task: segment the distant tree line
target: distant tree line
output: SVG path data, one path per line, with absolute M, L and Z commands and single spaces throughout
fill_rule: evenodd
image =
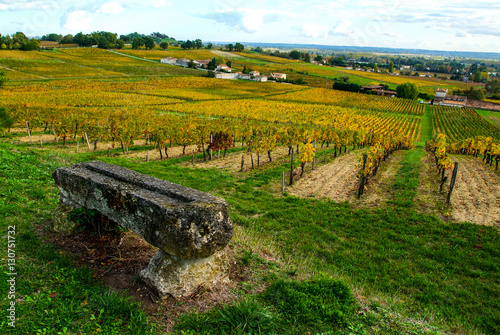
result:
M 84 34 L 81 32 L 74 36 L 70 34 L 65 36 L 53 33 L 45 35 L 40 39 L 43 41 L 53 41 L 63 44 L 74 43 L 80 46 L 85 47 L 96 46 L 105 49 L 112 48 L 121 49 L 127 44 L 131 44 L 134 49 L 138 49 L 144 47 L 147 49 L 153 49 L 157 45 L 166 50 L 170 44 L 177 45 L 177 41 L 172 37 L 158 32 L 154 32 L 149 35 L 141 34 L 136 32 L 125 35 L 120 35 L 118 38 L 118 34 L 104 31 L 97 31 L 89 34 Z
M 240 52 L 244 51 L 244 47 L 243 44 L 239 43 L 234 44 L 236 45 L 230 44 L 226 45 L 226 49 L 231 52 L 234 51 Z
M 40 49 L 40 41 L 37 39 L 29 39 L 23 32 L 18 32 L 12 35 L 8 35 L 2 36 L 0 33 L 0 49 L 5 50 L 21 50 L 25 51 L 38 50 Z

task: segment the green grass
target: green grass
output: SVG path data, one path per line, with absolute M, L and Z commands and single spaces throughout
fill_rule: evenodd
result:
M 15 282 L 16 320 L 14 329 L 8 325 L 8 321 L 4 316 L 0 322 L 0 332 L 6 334 L 98 334 L 145 334 L 154 333 L 152 326 L 147 323 L 145 315 L 138 306 L 123 296 L 110 291 L 92 278 L 92 272 L 87 269 L 75 266 L 73 259 L 59 253 L 53 245 L 42 241 L 36 231 L 35 226 L 47 228 L 50 217 L 58 202 L 57 195 L 51 175 L 54 168 L 71 163 L 61 157 L 45 153 L 38 153 L 27 149 L 13 150 L 4 144 L 0 144 L 0 221 L 4 235 L 0 242 L 0 247 L 4 256 L 7 249 L 6 231 L 8 226 L 15 226 L 16 235 L 15 246 L 16 271 Z M 6 262 L 2 262 L 2 271 L 0 275 L 0 309 L 5 312 L 12 299 L 7 299 L 9 272 L 6 266 Z
M 224 195 L 231 207 L 235 223 L 265 235 L 272 236 L 279 246 L 283 255 L 303 255 L 312 261 L 308 270 L 312 273 L 323 273 L 330 276 L 340 276 L 354 286 L 361 286 L 366 295 L 384 295 L 395 296 L 402 301 L 399 312 L 431 323 L 443 319 L 441 327 L 453 331 L 476 328 L 488 333 L 499 332 L 500 289 L 497 274 L 500 269 L 500 252 L 497 229 L 465 223 L 444 223 L 434 217 L 414 212 L 412 202 L 419 184 L 419 162 L 424 150 L 414 150 L 407 152 L 393 186 L 394 190 L 390 208 L 381 208 L 374 211 L 354 208 L 348 203 L 302 199 L 288 196 L 277 198 L 264 190 L 266 184 L 279 177 L 282 166 L 246 173 L 236 181 L 226 174 L 216 186 L 208 188 L 202 183 L 197 187 Z M 160 177 L 166 177 L 165 172 L 155 168 L 147 168 L 147 164 L 128 166 Z M 213 171 L 197 170 L 199 180 L 209 177 Z M 179 175 L 187 174 L 188 170 L 178 168 Z M 367 327 L 372 327 L 369 320 L 362 320 Z M 196 182 L 190 182 L 188 177 L 187 186 L 196 186 Z M 234 189 L 228 193 L 226 186 Z M 179 183 L 182 178 L 173 178 Z
M 103 157 L 104 152 L 81 153 L 70 158 L 44 150 L 34 152 L 27 145 L 0 144 L 0 216 L 3 228 L 15 224 L 17 231 L 17 321 L 16 333 L 98 333 L 98 329 L 107 334 L 121 333 L 142 334 L 154 331 L 139 307 L 99 285 L 84 268 L 75 268 L 73 260 L 41 240 L 35 230 L 35 225 L 47 229 L 51 214 L 57 205 L 57 193 L 50 174 L 57 167 L 94 159 L 98 159 L 223 197 L 228 201 L 234 223 L 246 230 L 272 240 L 283 258 L 292 259 L 294 268 L 282 268 L 279 263 L 265 262 L 250 252 L 243 253 L 237 262 L 260 274 L 253 284 L 249 282 L 241 287 L 265 285 L 270 287 L 264 293 L 250 296 L 240 291 L 239 300 L 201 314 L 191 313 L 180 320 L 177 331 L 184 334 L 215 333 L 240 334 L 248 332 L 301 334 L 309 331 L 328 334 L 355 334 L 378 333 L 382 334 L 458 332 L 481 332 L 491 334 L 500 333 L 500 283 L 497 278 L 500 267 L 500 247 L 498 229 L 466 223 L 448 223 L 428 215 L 417 213 L 413 203 L 419 183 L 420 161 L 425 152 L 420 148 L 406 152 L 393 183 L 389 205 L 372 210 L 355 208 L 351 204 L 275 195 L 269 191 L 269 185 L 280 181 L 282 171 L 290 168 L 287 156 L 259 169 L 233 174 L 215 169 L 196 169 L 180 164 L 191 160 L 191 156 L 151 162 L 129 160 L 126 156 Z M 339 292 L 327 293 L 329 285 L 343 287 L 342 292 L 358 299 L 355 304 L 349 297 L 344 304 L 338 303 Z M 2 309 L 6 308 L 7 277 L 5 269 L 0 277 Z M 428 136 L 429 121 L 424 114 L 422 141 Z M 333 149 L 319 151 L 320 159 L 330 159 Z M 317 278 L 324 278 L 329 284 L 315 287 Z M 8 329 L 4 319 L 1 330 Z M 296 277 L 311 279 L 297 282 Z M 5 237 L 0 247 L 6 249 Z
M 496 126 L 499 126 L 500 120 L 500 112 L 496 111 L 491 111 L 476 109 L 476 112 L 482 116 L 485 119 L 491 123 Z

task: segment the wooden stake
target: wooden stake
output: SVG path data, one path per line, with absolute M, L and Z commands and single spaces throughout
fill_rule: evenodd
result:
M 150 159 L 149 154 L 149 150 L 147 150 L 146 161 L 147 162 L 149 162 L 149 157 Z
M 41 135 L 40 138 L 40 146 L 43 147 L 43 139 Z
M 58 142 L 58 140 L 57 135 L 55 131 L 55 129 L 53 125 L 51 125 L 52 132 L 54 136 L 54 140 L 55 140 L 57 144 Z
M 316 157 L 316 141 L 314 141 L 314 148 L 315 150 L 313 158 L 312 166 L 312 170 L 314 170 L 316 158 L 315 155 Z
M 28 132 L 30 144 L 32 144 L 32 138 L 30 129 L 29 124 L 29 123 L 30 122 L 26 121 L 27 132 Z
M 87 144 L 89 152 L 91 151 L 90 144 L 88 138 L 88 136 L 86 132 L 84 132 L 85 137 Z
M 294 151 L 292 147 L 291 152 L 291 160 L 290 175 L 290 179 L 289 181 L 291 186 L 293 183 L 293 173 L 294 163 L 293 165 L 294 157 Z
M 447 205 L 450 205 L 452 192 L 454 188 L 457 174 L 458 170 L 458 162 L 455 162 L 454 168 L 451 181 L 450 188 L 447 199 Z
M 285 191 L 285 171 L 283 171 L 282 174 L 282 193 L 286 192 Z
M 362 176 L 360 180 L 360 183 L 358 191 L 358 200 L 364 192 L 364 187 L 366 179 L 366 176 Z M 363 172 L 366 168 L 367 158 L 368 156 L 369 155 L 365 154 L 363 156 Z
M 244 155 L 242 155 L 241 164 L 241 172 L 243 172 L 244 168 Z
M 77 142 L 76 153 L 80 152 L 79 151 L 79 141 Z

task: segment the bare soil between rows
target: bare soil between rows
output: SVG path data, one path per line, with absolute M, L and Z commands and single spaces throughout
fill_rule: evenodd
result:
M 443 191 L 439 193 L 439 178 L 432 154 L 428 154 L 423 161 L 421 171 L 421 185 L 418 192 L 417 200 L 422 211 L 437 214 L 443 219 L 459 222 L 470 222 L 481 225 L 500 227 L 500 178 L 491 167 L 487 166 L 478 158 L 455 155 L 451 157 L 452 162 L 459 164 L 455 187 L 452 192 L 450 207 L 445 204 L 449 189 L 453 169 L 451 167 L 446 173 L 448 180 L 444 183 Z

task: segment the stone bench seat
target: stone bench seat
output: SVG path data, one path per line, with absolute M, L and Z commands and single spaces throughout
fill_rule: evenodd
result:
M 94 161 L 54 170 L 53 177 L 60 192 L 59 198 L 62 204 L 70 207 L 96 210 L 121 226 L 134 232 L 159 249 L 147 268 L 141 272 L 141 277 L 162 296 L 169 294 L 178 297 L 188 295 L 200 285 L 219 280 L 227 269 L 224 258 L 224 249 L 232 237 L 233 227 L 225 200 L 200 191 L 138 173 L 128 169 L 98 161 Z

